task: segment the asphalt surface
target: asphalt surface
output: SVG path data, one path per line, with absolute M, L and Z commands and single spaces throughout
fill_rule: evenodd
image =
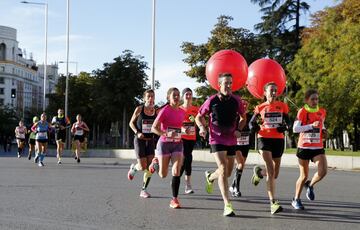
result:
M 57 165 L 54 157 L 45 158 L 45 167 L 41 168 L 25 158 L 19 158 L 8 156 L 0 157 L 0 229 L 119 229 L 265 229 L 359 229 L 360 219 L 360 172 L 329 170 L 327 177 L 315 188 L 316 200 L 311 202 L 307 200 L 303 190 L 302 199 L 306 210 L 300 211 L 295 211 L 290 204 L 294 191 L 294 185 L 298 175 L 298 168 L 281 168 L 280 175 L 277 181 L 276 195 L 285 210 L 281 213 L 271 216 L 270 208 L 265 189 L 266 185 L 263 179 L 257 187 L 250 184 L 250 180 L 252 173 L 252 165 L 247 166 L 241 181 L 241 191 L 243 196 L 232 201 L 237 216 L 231 218 L 222 216 L 223 204 L 217 184 L 212 195 L 207 194 L 204 189 L 204 171 L 214 169 L 216 163 L 207 163 L 195 162 L 193 169 L 193 188 L 196 192 L 191 195 L 184 195 L 184 181 L 182 177 L 179 199 L 183 208 L 175 210 L 169 208 L 171 193 L 170 185 L 171 177 L 162 179 L 154 175 L 147 190 L 152 194 L 152 198 L 144 199 L 139 197 L 142 180 L 142 172 L 137 173 L 133 181 L 128 181 L 126 175 L 131 161 L 112 158 L 82 158 L 81 164 L 77 164 L 73 158 L 63 158 L 63 165 Z M 311 168 L 311 175 L 315 171 Z

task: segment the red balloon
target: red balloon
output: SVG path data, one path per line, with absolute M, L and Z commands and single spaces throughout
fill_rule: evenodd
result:
M 284 71 L 280 64 L 275 61 L 271 59 L 267 59 L 259 59 L 252 63 L 249 67 L 247 82 L 246 81 L 248 91 L 255 97 L 260 99 L 264 97 L 264 86 L 270 82 L 274 82 L 277 86 L 277 96 L 282 94 L 286 86 L 286 76 Z
M 212 88 L 219 90 L 219 85 L 218 80 L 219 74 L 226 73 L 231 73 L 233 82 L 232 87 L 232 91 L 236 91 L 245 85 L 247 79 L 248 73 L 248 66 L 243 56 L 239 53 L 233 50 L 221 50 L 212 55 L 208 61 L 206 65 L 206 76 Z

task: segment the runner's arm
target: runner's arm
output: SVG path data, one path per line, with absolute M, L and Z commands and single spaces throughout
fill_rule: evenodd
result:
M 139 131 L 136 126 L 135 123 L 136 123 L 136 119 L 137 119 L 141 111 L 141 107 L 139 106 L 137 107 L 136 108 L 130 120 L 129 125 L 131 129 L 132 129 L 135 134 L 138 134 L 139 132 Z
M 257 124 L 257 120 L 258 116 L 261 116 L 258 114 L 254 114 L 250 120 L 249 123 L 249 128 L 253 133 L 254 131 L 254 133 L 259 131 L 260 129 L 260 127 L 258 123 Z

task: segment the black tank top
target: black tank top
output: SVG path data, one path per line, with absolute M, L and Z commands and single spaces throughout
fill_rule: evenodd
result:
M 144 109 L 145 106 L 143 105 L 140 113 L 137 119 L 136 123 L 136 127 L 139 132 L 143 133 L 144 137 L 147 138 L 153 138 L 154 135 L 153 134 L 151 131 L 151 127 L 156 117 L 156 113 L 154 111 L 154 115 L 150 116 L 145 114 Z

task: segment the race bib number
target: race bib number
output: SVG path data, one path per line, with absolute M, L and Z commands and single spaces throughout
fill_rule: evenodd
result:
M 47 139 L 47 132 L 38 132 L 37 135 L 38 138 L 41 139 Z
M 75 135 L 82 136 L 84 133 L 85 132 L 81 129 L 77 129 L 75 132 Z
M 181 128 L 176 128 L 168 127 L 166 133 L 167 131 L 166 136 L 166 141 L 169 142 L 180 142 L 181 140 Z M 171 137 L 171 133 L 173 133 L 174 131 L 176 135 L 173 137 Z
M 196 130 L 194 122 L 184 122 L 183 125 L 184 129 L 189 131 L 187 132 L 189 133 L 185 133 L 183 134 L 190 135 L 194 135 L 196 134 Z
M 17 134 L 17 138 L 21 139 L 25 139 L 25 133 L 20 132 Z
M 151 128 L 154 121 L 155 120 L 149 119 L 145 119 L 143 120 L 142 121 L 142 133 L 146 134 L 151 133 Z
M 278 112 L 266 112 L 264 116 L 264 124 L 265 128 L 276 128 L 281 124 L 283 120 L 282 113 Z
M 240 137 L 237 138 L 237 145 L 243 146 L 244 145 L 249 145 L 250 143 L 250 133 L 248 132 L 240 132 Z
M 321 139 L 320 130 L 319 128 L 314 128 L 314 129 L 304 133 L 303 137 L 304 143 L 320 143 Z

